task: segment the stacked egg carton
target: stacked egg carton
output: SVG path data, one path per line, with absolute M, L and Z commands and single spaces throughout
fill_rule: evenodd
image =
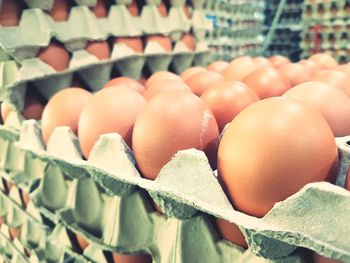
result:
M 278 54 L 283 55 L 289 58 L 294 61 L 298 61 L 300 56 L 301 50 L 299 45 L 300 43 L 301 19 L 302 13 L 302 4 L 304 0 L 287 0 L 282 7 L 281 2 L 282 1 L 276 0 L 266 2 L 265 16 L 266 36 L 269 30 L 271 30 L 273 22 L 279 8 L 283 8 L 279 18 L 278 24 L 273 28 L 274 31 L 270 42 L 265 53 L 269 56 Z
M 350 38 L 349 32 L 350 24 L 350 3 L 344 0 L 336 1 L 308 1 L 303 4 L 303 26 L 301 46 L 303 50 L 302 57 L 308 57 L 318 52 L 328 52 L 340 62 L 349 62 L 350 48 L 348 43 Z
M 215 60 L 230 60 L 235 57 L 245 54 L 254 55 L 260 55 L 262 51 L 264 10 L 265 1 L 239 0 L 241 1 L 223 0 L 220 1 L 210 0 L 205 3 L 206 17 L 212 21 L 214 29 L 207 33 L 208 45 L 213 52 Z

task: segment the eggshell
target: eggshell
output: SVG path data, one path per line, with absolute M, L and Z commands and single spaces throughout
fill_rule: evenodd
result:
M 334 87 L 338 88 L 342 90 L 350 97 L 350 76 L 343 72 L 338 70 L 324 70 L 322 71 L 321 71 L 317 74 L 310 80 L 315 81 L 320 81 L 325 82 L 329 84 Z
M 289 59 L 283 56 L 279 55 L 274 55 L 269 58 L 270 63 L 276 68 L 278 68 L 283 65 L 291 63 Z
M 238 113 L 251 104 L 259 100 L 259 98 L 255 91 L 254 91 L 241 82 L 235 81 L 220 81 L 208 87 L 201 96 L 201 99 L 206 103 L 213 113 L 216 119 L 220 133 L 227 123 L 231 122 Z
M 62 90 L 58 92 L 50 99 L 45 108 L 42 115 L 41 125 L 42 127 L 42 135 L 45 143 L 47 144 L 52 133 L 56 127 L 63 126 L 69 126 L 75 134 L 77 134 L 79 118 L 84 106 L 89 100 L 91 96 L 91 93 L 83 89 L 79 88 L 68 88 Z
M 113 253 L 113 257 L 114 263 L 152 263 L 152 257 L 149 255 L 144 255 L 146 254 L 140 255 L 125 255 L 117 253 Z
M 168 15 L 168 11 L 166 6 L 164 2 L 162 0 L 159 5 L 157 7 L 158 11 L 160 15 L 166 17 Z
M 0 3 L 1 4 L 0 9 L 0 25 L 5 27 L 10 26 L 18 26 L 19 24 L 20 19 L 22 10 L 21 6 L 17 0 L 2 0 Z
M 140 37 L 119 37 L 114 40 L 115 43 L 122 43 L 126 45 L 137 53 L 143 53 L 144 48 L 142 40 Z
M 190 77 L 186 82 L 186 83 L 191 89 L 194 94 L 198 96 L 201 96 L 204 91 L 211 85 L 220 81 L 224 79 L 223 78 L 219 73 L 211 71 L 203 71 L 195 74 Z
M 312 61 L 313 61 L 317 64 L 322 68 L 325 69 L 329 69 L 337 66 L 338 64 L 336 60 L 328 54 L 326 53 L 320 53 L 313 55 L 308 59 Z
M 109 58 L 110 56 L 110 49 L 108 44 L 107 41 L 97 41 L 93 42 L 90 42 L 86 45 L 85 50 L 89 52 L 91 54 L 95 56 L 100 60 L 105 60 Z
M 216 158 L 219 135 L 217 124 L 213 115 L 204 102 L 190 92 L 177 90 L 162 92 L 147 102 L 146 106 L 137 119 L 135 125 L 133 135 L 133 147 L 136 163 L 143 176 L 148 179 L 154 180 L 164 165 L 171 160 L 172 156 L 180 150 L 192 148 L 203 150 L 206 154 L 213 168 L 216 164 Z
M 68 69 L 70 57 L 68 52 L 64 47 L 64 46 L 58 43 L 53 42 L 48 46 L 45 48 L 41 49 L 37 57 L 57 71 L 63 71 L 67 69 Z
M 302 60 L 298 62 L 299 64 L 303 65 L 305 69 L 309 72 L 311 77 L 318 73 L 318 72 L 322 70 L 322 68 L 317 64 L 313 61 L 309 60 Z
M 212 63 L 208 65 L 207 69 L 215 72 L 220 73 L 229 65 L 229 63 L 225 61 L 216 61 L 212 62 Z
M 189 49 L 189 50 L 194 51 L 196 46 L 196 40 L 193 35 L 189 33 L 185 33 L 182 37 L 182 40 L 184 43 Z
M 246 76 L 243 80 L 245 84 L 256 92 L 261 99 L 275 96 L 279 96 L 281 95 L 290 88 L 289 82 L 282 77 L 277 70 L 272 67 L 262 67 L 252 72 Z
M 154 82 L 147 86 L 147 89 L 144 94 L 143 94 L 146 101 L 150 100 L 152 98 L 162 92 L 172 90 L 183 90 L 187 91 L 192 92 L 190 88 L 183 82 L 175 79 L 163 79 L 165 80 L 160 80 L 156 82 Z
M 342 261 L 337 260 L 324 257 L 316 253 L 313 253 L 313 257 L 314 263 L 342 263 Z
M 98 140 L 100 135 L 115 132 L 119 133 L 126 143 L 131 147 L 131 140 L 133 128 L 136 118 L 145 105 L 145 99 L 136 91 L 127 87 L 113 86 L 101 90 L 94 94 L 86 104 L 81 113 L 78 126 L 78 135 L 82 151 L 87 160 L 93 146 Z
M 104 85 L 104 88 L 107 88 L 113 86 L 125 86 L 134 90 L 140 93 L 141 94 L 143 94 L 145 90 L 145 88 L 142 84 L 135 80 L 127 77 L 118 77 L 111 80 Z
M 236 117 L 225 130 L 219 146 L 218 157 L 218 175 L 225 191 L 236 209 L 252 216 L 262 217 L 272 208 L 275 203 L 283 200 L 300 190 L 305 185 L 309 183 L 327 180 L 334 180 L 337 172 L 338 162 L 338 152 L 334 137 L 331 130 L 321 114 L 309 106 L 299 101 L 282 97 L 260 100 L 249 106 L 240 113 Z
M 11 240 L 15 240 L 14 239 L 19 237 L 20 233 L 20 229 L 18 227 L 16 228 L 9 228 L 9 233 Z
M 129 11 L 129 13 L 133 16 L 139 16 L 140 13 L 139 8 L 137 4 L 136 0 L 132 0 L 131 4 L 128 5 L 127 8 Z
M 185 5 L 183 9 L 184 11 L 184 13 L 187 18 L 191 18 L 192 14 L 192 12 L 191 8 L 187 5 Z
M 289 98 L 301 101 L 307 104 L 315 109 L 320 112 L 325 119 L 328 123 L 332 130 L 335 136 L 345 136 L 350 134 L 350 123 L 348 119 L 350 115 L 350 100 L 346 93 L 341 90 L 334 87 L 324 82 L 316 81 L 311 81 L 296 86 L 286 92 L 283 96 Z
M 253 58 L 254 65 L 255 63 L 256 68 L 266 66 L 273 66 L 270 61 L 267 58 L 260 56 L 256 57 Z
M 92 10 L 96 17 L 99 18 L 107 17 L 108 13 L 107 5 L 106 0 L 97 0 L 97 1 L 96 5 L 92 8 Z
M 283 65 L 278 68 L 278 71 L 282 77 L 289 81 L 291 87 L 299 84 L 310 80 L 311 76 L 309 72 L 302 64 L 292 63 L 288 63 L 284 65 Z
M 191 67 L 185 70 L 181 75 L 182 80 L 186 82 L 187 80 L 195 74 L 203 71 L 207 71 L 206 68 L 197 66 L 195 67 Z
M 224 239 L 229 241 L 244 248 L 248 248 L 248 245 L 246 241 L 244 236 L 237 225 L 235 224 L 222 219 L 216 219 L 217 226 L 219 231 Z
M 348 75 L 350 75 L 350 65 L 349 63 L 347 64 L 339 65 L 333 68 L 332 69 L 341 71 L 347 74 Z
M 0 226 L 5 222 L 3 217 L 1 215 L 0 218 Z
M 168 71 L 158 71 L 149 77 L 145 84 L 145 87 L 148 88 L 148 86 L 152 84 L 161 80 L 171 79 L 173 80 L 177 80 L 181 82 L 182 82 L 182 79 L 177 75 Z
M 80 234 L 76 234 L 76 240 L 81 250 L 83 251 L 89 246 L 89 242 L 81 235 Z
M 68 20 L 70 8 L 69 3 L 67 0 L 55 0 L 51 9 L 49 13 L 52 19 L 57 22 L 63 21 L 67 21 Z
M 1 115 L 3 122 L 5 122 L 10 112 L 14 110 L 8 103 L 4 102 L 2 102 L 1 105 Z
M 151 35 L 146 37 L 146 41 L 147 43 L 151 42 L 155 42 L 159 44 L 166 52 L 171 52 L 172 48 L 172 42 L 170 37 L 161 35 Z
M 222 75 L 225 80 L 232 80 L 241 81 L 251 72 L 255 70 L 256 66 L 252 58 L 248 56 L 243 56 L 237 58 L 230 62 L 226 69 L 222 71 Z

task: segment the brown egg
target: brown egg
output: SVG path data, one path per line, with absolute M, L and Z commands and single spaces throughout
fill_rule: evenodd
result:
M 115 39 L 114 42 L 118 44 L 118 43 L 122 43 L 126 45 L 130 48 L 134 50 L 137 53 L 143 53 L 144 48 L 142 40 L 140 37 L 119 37 Z
M 225 80 L 232 80 L 241 81 L 251 72 L 255 70 L 256 66 L 252 58 L 248 56 L 243 56 L 237 58 L 230 62 L 226 69 L 222 71 L 222 75 Z
M 220 73 L 224 70 L 226 69 L 229 64 L 228 62 L 224 61 L 215 61 L 213 62 L 207 66 L 207 69 L 215 72 Z
M 147 79 L 143 76 L 141 76 L 141 77 L 138 81 L 141 85 L 145 86 Z
M 166 6 L 164 2 L 162 0 L 159 5 L 157 7 L 158 11 L 160 15 L 165 17 L 166 16 L 168 15 L 168 11 Z
M 68 88 L 62 90 L 58 92 L 50 99 L 45 108 L 42 115 L 41 125 L 42 127 L 42 135 L 45 143 L 47 144 L 52 133 L 56 127 L 65 126 L 69 126 L 76 135 L 78 132 L 78 124 L 79 118 L 83 108 L 92 96 L 90 92 L 80 88 Z
M 25 119 L 31 119 L 40 120 L 45 106 L 45 101 L 37 91 L 36 89 L 32 88 L 27 88 L 26 92 L 24 109 L 22 110 L 22 114 Z
M 337 66 L 338 64 L 336 60 L 328 54 L 326 53 L 319 53 L 314 55 L 313 55 L 308 59 L 312 61 L 313 61 L 317 64 L 323 69 L 330 69 Z
M 145 90 L 145 87 L 137 81 L 133 79 L 126 77 L 118 77 L 111 80 L 104 85 L 104 89 L 105 88 L 113 86 L 125 86 L 134 90 L 140 93 L 141 94 L 143 94 Z
M 289 81 L 291 87 L 299 84 L 310 80 L 311 76 L 309 72 L 302 64 L 292 63 L 288 63 L 284 65 L 283 65 L 278 68 L 278 71 L 282 77 Z
M 51 17 L 53 20 L 58 22 L 63 21 L 67 21 L 69 16 L 70 9 L 69 2 L 66 0 L 55 0 L 51 9 L 49 13 Z
M 146 37 L 146 41 L 147 43 L 152 42 L 156 42 L 167 52 L 171 52 L 172 50 L 172 42 L 170 37 L 161 35 L 151 35 Z
M 271 62 L 267 58 L 260 56 L 256 57 L 255 58 L 254 56 L 253 61 L 256 66 L 256 68 L 260 67 L 273 66 Z
M 286 92 L 283 96 L 289 98 L 301 101 L 319 111 L 328 123 L 336 137 L 341 136 L 345 136 L 350 134 L 350 122 L 347 121 L 350 114 L 350 100 L 348 96 L 341 90 L 334 87 L 324 82 L 316 81 L 311 81 L 296 86 Z
M 5 27 L 10 26 L 18 26 L 19 24 L 20 19 L 22 10 L 22 7 L 17 0 L 2 0 L 0 3 L 1 4 L 0 9 L 0 25 Z
M 127 8 L 129 11 L 129 13 L 133 16 L 139 16 L 140 13 L 136 0 L 132 0 L 131 4 L 128 5 Z
M 183 10 L 185 15 L 187 18 L 191 18 L 192 14 L 191 8 L 187 5 L 184 5 L 184 6 Z
M 342 90 L 350 97 L 350 76 L 343 72 L 338 70 L 324 70 L 322 71 L 321 71 L 317 74 L 310 80 L 315 81 L 320 81 L 325 82 L 329 84 L 334 87 L 338 88 Z
M 259 101 L 249 106 L 238 114 L 225 131 L 221 140 L 218 153 L 218 175 L 225 191 L 236 209 L 249 215 L 262 217 L 272 208 L 275 203 L 283 200 L 297 192 L 308 183 L 334 179 L 337 173 L 338 161 L 338 152 L 334 137 L 326 121 L 317 111 L 305 104 L 296 100 L 279 97 Z
M 348 75 L 350 75 L 350 65 L 349 63 L 347 64 L 339 65 L 333 68 L 332 69 L 341 71 Z
M 190 49 L 188 50 L 194 51 L 196 47 L 196 40 L 194 36 L 190 33 L 185 33 L 182 38 L 182 42 Z
M 283 78 L 275 68 L 271 67 L 262 67 L 252 72 L 246 76 L 243 80 L 245 84 L 256 92 L 261 99 L 275 96 L 279 96 L 281 95 L 290 88 L 289 82 Z
M 322 256 L 314 252 L 313 255 L 313 257 L 314 263 L 342 263 L 342 261 L 328 258 Z
M 11 240 L 15 240 L 14 239 L 19 237 L 20 233 L 20 228 L 18 227 L 16 228 L 9 228 L 9 233 Z
M 201 96 L 206 89 L 211 85 L 220 81 L 224 79 L 222 77 L 219 73 L 211 71 L 202 71 L 204 72 L 199 72 L 191 76 L 186 82 L 186 83 L 191 89 L 194 94 L 198 96 Z
M 6 122 L 6 120 L 11 111 L 13 111 L 16 109 L 13 109 L 11 105 L 5 102 L 2 102 L 1 105 L 1 115 L 3 122 Z
M 86 51 L 95 56 L 100 60 L 105 60 L 109 58 L 110 56 L 110 49 L 108 44 L 107 41 L 97 41 L 93 42 L 89 42 L 85 47 Z
M 224 239 L 229 241 L 244 248 L 248 248 L 248 245 L 246 241 L 244 236 L 237 225 L 235 224 L 222 219 L 216 219 L 217 226 L 219 231 Z
M 145 101 L 141 94 L 134 90 L 126 87 L 117 86 L 113 86 L 101 90 L 94 94 L 86 104 L 81 113 L 78 126 L 78 135 L 82 151 L 87 160 L 93 146 L 98 140 L 101 135 L 109 133 L 119 133 L 126 143 L 131 147 L 131 140 L 134 123 L 139 113 L 143 108 L 145 104 Z
M 317 64 L 313 61 L 309 60 L 302 60 L 298 62 L 299 64 L 303 65 L 305 69 L 309 72 L 311 77 L 318 73 L 318 72 L 322 70 L 322 68 Z
M 276 68 L 278 68 L 283 65 L 291 63 L 289 59 L 283 56 L 279 55 L 274 55 L 269 58 L 270 63 Z
M 81 250 L 83 251 L 89 246 L 89 242 L 86 239 L 86 238 L 79 234 L 76 234 L 76 240 Z
M 195 74 L 203 71 L 207 71 L 204 67 L 194 66 L 196 67 L 191 67 L 185 70 L 181 75 L 182 80 L 185 82 L 191 77 Z
M 145 84 L 146 89 L 152 84 L 161 80 L 171 79 L 173 80 L 177 80 L 181 82 L 182 82 L 182 79 L 177 75 L 173 73 L 166 71 L 159 71 L 155 73 L 148 78 Z
M 217 124 L 213 115 L 204 102 L 190 92 L 179 90 L 171 90 L 173 91 L 162 92 L 147 102 L 146 106 L 137 119 L 135 125 L 133 135 L 133 149 L 137 165 L 140 170 L 143 177 L 153 180 L 157 177 L 162 167 L 180 150 L 195 148 L 204 151 L 207 156 L 212 167 L 215 167 L 218 141 L 219 135 Z
M 63 71 L 67 69 L 68 69 L 69 65 L 70 57 L 68 52 L 64 47 L 62 44 L 56 43 L 51 43 L 50 45 L 45 48 L 41 49 L 41 50 L 37 56 L 40 59 L 47 64 L 57 71 Z
M 113 253 L 113 257 L 114 263 L 152 263 L 152 257 L 149 255 L 144 254 L 142 255 L 125 255 L 117 253 Z
M 163 79 L 165 80 L 160 80 L 156 82 L 152 82 L 151 84 L 147 86 L 147 89 L 144 94 L 143 94 L 146 101 L 150 100 L 152 98 L 162 92 L 172 90 L 183 90 L 187 91 L 192 92 L 190 88 L 183 82 L 175 79 Z
M 100 18 L 107 17 L 108 13 L 107 4 L 106 5 L 106 0 L 97 0 L 96 6 L 92 7 L 92 10 L 97 18 Z
M 231 122 L 238 113 L 251 104 L 259 100 L 259 98 L 255 91 L 254 91 L 241 82 L 235 81 L 220 81 L 208 87 L 201 96 L 201 99 L 206 103 L 213 113 L 216 119 L 220 132 L 222 131 L 227 123 Z

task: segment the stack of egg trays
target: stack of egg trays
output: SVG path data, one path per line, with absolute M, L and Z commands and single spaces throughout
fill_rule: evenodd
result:
M 40 178 L 30 192 L 30 198 L 41 213 L 59 223 L 54 231 L 53 237 L 65 236 L 66 229 L 85 238 L 90 245 L 83 251 L 83 256 L 99 263 L 104 251 L 132 254 L 146 253 L 152 255 L 153 262 L 258 262 L 304 262 L 302 248 L 308 248 L 322 255 L 347 262 L 350 260 L 350 244 L 349 240 L 350 224 L 350 192 L 342 188 L 350 162 L 350 149 L 347 143 L 350 137 L 337 138 L 341 165 L 337 181 L 337 186 L 324 182 L 309 184 L 294 195 L 282 202 L 277 203 L 265 217 L 259 219 L 234 210 L 217 180 L 216 172 L 212 170 L 204 153 L 194 149 L 179 151 L 168 164 L 164 166 L 156 180 L 152 181 L 142 178 L 135 166 L 133 154 L 118 134 L 103 135 L 95 145 L 87 161 L 83 161 L 77 138 L 68 127 L 57 127 L 45 148 L 41 136 L 40 125 L 34 120 L 23 121 L 19 141 L 14 144 L 16 150 L 13 158 L 24 161 L 14 163 L 10 161 L 17 173 L 30 176 L 35 170 L 35 178 Z M 238 225 L 246 237 L 250 250 L 244 251 L 239 247 L 221 239 L 216 230 L 213 217 L 222 218 Z M 153 210 L 153 201 L 166 213 L 163 215 Z M 61 241 L 63 247 L 71 248 L 69 242 Z M 65 238 L 53 238 L 59 242 Z
M 202 9 L 204 1 L 192 1 L 193 10 L 191 19 L 187 18 L 184 12 L 185 0 L 172 0 L 168 17 L 161 17 L 157 9 L 160 0 L 147 0 L 139 17 L 131 16 L 125 5 L 131 3 L 131 0 L 114 0 L 115 4 L 111 6 L 108 16 L 104 18 L 96 18 L 89 7 L 95 5 L 97 0 L 75 0 L 77 6 L 71 8 L 68 21 L 60 22 L 53 21 L 46 11 L 51 9 L 54 0 L 25 0 L 30 9 L 23 10 L 19 26 L 13 27 L 0 27 L 0 46 L 13 60 L 0 62 L 1 78 L 1 85 L 0 98 L 8 101 L 19 109 L 23 108 L 23 95 L 28 82 L 32 82 L 47 99 L 58 90 L 71 85 L 73 75 L 77 73 L 90 89 L 94 91 L 99 90 L 110 78 L 112 70 L 116 70 L 121 75 L 139 79 L 145 66 L 149 72 L 171 69 L 178 73 L 180 73 L 191 65 L 206 65 L 211 56 L 204 40 L 206 31 L 210 28 L 210 24 L 205 19 Z M 129 37 L 149 35 L 154 34 L 168 35 L 176 42 L 172 52 L 166 52 L 161 46 L 154 42 L 150 42 L 145 48 L 143 54 L 136 53 L 125 44 L 115 44 L 108 60 L 99 61 L 96 57 L 84 50 L 87 41 L 105 40 L 109 37 Z M 60 41 L 71 54 L 69 69 L 62 72 L 57 72 L 51 67 L 36 57 L 40 49 L 49 45 L 52 39 Z M 195 52 L 189 50 L 180 39 L 183 33 L 192 31 L 197 40 Z
M 234 57 L 245 54 L 261 54 L 261 50 L 263 38 L 263 23 L 264 17 L 263 13 L 264 9 L 264 1 L 253 1 L 249 0 L 239 1 L 223 1 L 208 0 L 205 5 L 206 14 L 207 18 L 213 22 L 214 29 L 207 34 L 208 43 L 211 50 L 213 50 L 217 60 L 230 60 Z
M 51 237 L 53 229 L 53 223 L 47 218 L 42 215 L 32 202 L 23 202 L 23 193 L 29 193 L 33 189 L 40 179 L 37 175 L 36 165 L 27 167 L 26 174 L 18 170 L 18 165 L 21 166 L 25 160 L 17 158 L 19 149 L 15 146 L 15 142 L 19 139 L 19 135 L 20 122 L 18 116 L 14 112 L 9 114 L 7 126 L 0 126 L 0 172 L 1 176 L 0 189 L 0 255 L 2 255 L 4 262 L 22 263 L 23 262 L 63 262 L 68 260 L 74 262 L 89 262 L 88 259 L 68 248 L 66 248 L 54 241 Z M 16 229 L 20 232 L 18 236 L 10 236 L 10 229 Z M 39 162 L 38 159 L 33 162 Z
M 333 56 L 340 62 L 349 62 L 350 48 L 348 43 L 350 37 L 349 33 L 350 23 L 350 2 L 341 0 L 337 1 L 332 0 L 327 2 L 321 1 L 305 1 L 303 7 L 303 28 L 301 35 L 302 40 L 300 44 L 303 51 L 302 57 L 306 58 L 317 52 L 325 52 L 329 53 Z
M 298 61 L 300 57 L 301 50 L 300 45 L 301 37 L 300 39 L 302 12 L 302 5 L 305 0 L 287 0 L 278 23 L 278 24 L 272 37 L 272 40 L 265 53 L 269 56 L 277 54 L 283 55 L 290 58 L 293 61 Z M 271 26 L 275 15 L 279 6 L 280 1 L 276 0 L 272 1 L 267 1 L 266 5 L 265 14 L 265 30 L 266 35 Z

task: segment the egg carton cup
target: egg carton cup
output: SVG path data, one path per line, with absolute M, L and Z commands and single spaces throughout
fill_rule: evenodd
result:
M 349 18 L 348 5 L 347 1 L 341 0 L 334 0 L 327 2 L 323 1 L 319 1 L 315 3 L 304 3 L 302 7 L 303 11 L 303 18 L 306 20 L 310 19 L 313 20 L 323 20 L 341 18 Z
M 149 42 L 146 46 L 143 54 L 136 53 L 126 45 L 121 43 L 114 45 L 110 59 L 101 61 L 91 54 L 84 50 L 74 51 L 69 65 L 69 69 L 62 72 L 57 72 L 47 64 L 37 58 L 31 58 L 23 60 L 20 64 L 15 61 L 0 62 L 0 98 L 15 106 L 17 110 L 23 109 L 25 93 L 29 82 L 33 84 L 47 100 L 57 92 L 65 88 L 70 87 L 74 74 L 77 74 L 86 84 L 91 91 L 98 91 L 109 81 L 113 69 L 115 69 L 123 76 L 130 77 L 134 79 L 140 79 L 144 67 L 147 67 L 151 73 L 164 70 L 168 70 L 171 63 L 175 72 L 180 73 L 186 68 L 191 65 L 205 65 L 208 63 L 209 51 L 205 43 L 197 43 L 195 52 L 190 50 L 179 40 L 175 45 L 173 52 L 166 52 L 157 42 Z
M 12 242 L 9 238 L 9 237 L 5 235 L 0 231 L 0 259 L 2 259 L 4 263 L 5 262 L 23 263 L 27 263 L 30 261 L 28 261 L 26 256 L 23 251 L 19 250 L 21 249 L 16 246 L 16 243 Z
M 321 255 L 349 262 L 350 254 L 348 231 L 350 192 L 340 187 L 325 182 L 309 184 L 294 195 L 279 203 L 264 217 L 259 219 L 234 210 L 223 191 L 203 152 L 192 149 L 178 152 L 168 164 L 164 166 L 156 180 L 152 181 L 141 178 L 135 167 L 132 153 L 117 134 L 103 135 L 95 146 L 88 161 L 82 160 L 76 137 L 65 127 L 56 129 L 51 137 L 46 151 L 43 145 L 38 124 L 34 121 L 24 121 L 20 138 L 16 146 L 21 149 L 23 154 L 35 159 L 40 159 L 46 166 L 42 175 L 39 185 L 31 194 L 32 202 L 40 209 L 50 211 L 69 228 L 80 233 L 90 241 L 103 246 L 106 250 L 124 253 L 150 252 L 157 263 L 178 255 L 180 262 L 187 262 L 202 251 L 207 252 L 201 262 L 217 262 L 217 259 L 227 256 L 238 247 L 234 245 L 224 253 L 220 253 L 218 238 L 208 214 L 233 222 L 240 227 L 246 238 L 252 252 L 264 257 L 277 260 L 288 256 L 298 247 L 305 247 L 315 251 Z M 348 137 L 337 139 L 340 155 L 341 167 L 338 178 L 337 185 L 343 185 L 350 158 L 347 142 Z M 166 216 L 162 216 L 153 211 L 148 195 L 165 211 Z M 328 222 L 336 210 L 338 228 Z M 191 242 L 191 250 L 187 251 L 188 242 Z M 164 244 L 164 239 L 171 240 Z M 174 251 L 182 251 L 179 255 Z

